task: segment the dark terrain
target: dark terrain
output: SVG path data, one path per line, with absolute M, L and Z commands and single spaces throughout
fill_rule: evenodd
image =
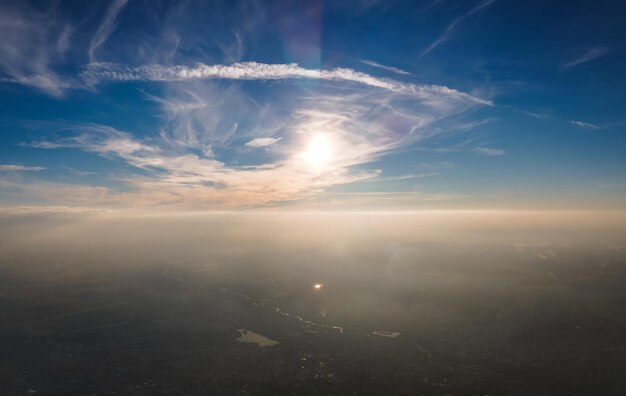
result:
M 623 248 L 480 245 L 417 241 L 394 244 L 370 244 L 326 249 L 318 242 L 285 248 L 256 246 L 239 252 L 234 246 L 206 247 L 229 252 L 216 255 L 198 251 L 178 261 L 165 245 L 144 256 L 118 240 L 102 244 L 93 233 L 94 243 L 74 250 L 48 242 L 43 252 L 5 245 L 0 276 L 0 345 L 0 395 L 183 394 L 323 394 L 518 395 L 626 395 L 626 255 Z M 267 347 L 237 341 L 243 327 L 280 343 Z M 374 331 L 400 332 L 398 337 L 375 336 Z M 92 263 L 84 264 L 83 252 L 94 252 Z M 324 284 L 318 291 L 311 286 L 318 281 Z

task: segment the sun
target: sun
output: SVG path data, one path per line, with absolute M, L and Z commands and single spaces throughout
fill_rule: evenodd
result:
M 305 162 L 309 164 L 314 166 L 319 167 L 327 163 L 331 160 L 332 150 L 331 143 L 327 136 L 323 135 L 315 135 L 309 142 L 306 150 L 303 154 L 303 158 Z

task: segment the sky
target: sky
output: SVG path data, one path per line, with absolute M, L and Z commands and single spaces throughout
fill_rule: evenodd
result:
M 10 210 L 24 207 L 165 210 L 283 210 L 558 209 L 626 209 L 626 77 L 626 3 L 622 1 L 392 1 L 149 1 L 145 0 L 17 2 L 0 0 L 0 207 Z

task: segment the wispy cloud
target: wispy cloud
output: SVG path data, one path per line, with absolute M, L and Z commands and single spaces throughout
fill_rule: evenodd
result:
M 370 60 L 361 60 L 362 63 L 373 67 L 392 72 L 397 74 L 404 75 L 411 75 L 411 73 L 396 67 L 384 65 Z
M 446 0 L 433 0 L 431 3 L 426 5 L 421 11 L 423 13 L 427 14 L 432 12 L 441 6 L 445 1 Z
M 340 159 L 326 169 L 313 169 L 294 154 L 272 164 L 239 168 L 227 165 L 212 158 L 201 158 L 191 153 L 179 154 L 169 152 L 164 148 L 136 140 L 129 134 L 107 127 L 95 125 L 84 125 L 79 135 L 50 142 L 35 142 L 32 147 L 49 148 L 71 147 L 98 154 L 107 158 L 119 158 L 131 165 L 149 172 L 148 176 L 128 176 L 127 180 L 132 191 L 113 194 L 107 190 L 92 190 L 97 196 L 90 199 L 125 205 L 187 205 L 195 207 L 236 207 L 261 206 L 269 203 L 290 201 L 310 196 L 329 186 L 348 183 L 373 177 L 372 173 L 355 171 L 350 172 L 346 169 L 347 159 Z M 52 190 L 63 190 L 59 185 Z
M 347 68 L 309 69 L 293 64 L 267 64 L 252 62 L 213 65 L 173 66 L 154 64 L 135 67 L 117 64 L 93 62 L 75 79 L 77 87 L 94 86 L 103 82 L 151 81 L 160 82 L 159 95 L 143 92 L 144 98 L 160 105 L 162 123 L 154 134 L 141 139 L 128 132 L 97 124 L 66 124 L 54 129 L 59 132 L 48 138 L 33 142 L 30 146 L 43 149 L 73 148 L 130 165 L 116 181 L 125 187 L 83 186 L 36 182 L 29 184 L 29 195 L 44 195 L 54 202 L 65 203 L 64 197 L 71 196 L 75 205 L 98 203 L 102 206 L 182 206 L 198 208 L 231 208 L 254 207 L 315 198 L 332 187 L 373 179 L 379 176 L 379 171 L 366 170 L 361 166 L 429 137 L 450 131 L 445 125 L 431 126 L 437 122 L 484 105 L 493 105 L 490 101 L 444 86 L 412 83 L 378 77 Z M 311 166 L 303 156 L 308 143 L 320 133 L 328 135 L 332 145 L 332 157 L 322 166 Z M 246 84 L 229 84 L 213 80 L 263 81 L 305 79 L 325 81 L 303 90 L 299 84 L 264 84 L 256 90 L 247 90 Z M 402 175 L 381 180 L 405 180 L 433 175 L 429 173 Z M 271 146 L 262 156 L 250 149 Z M 255 94 L 266 89 L 276 90 L 273 95 Z M 25 188 L 14 182 L 11 189 Z M 94 51 L 103 42 L 95 41 Z
M 603 128 L 599 126 L 594 124 L 580 121 L 574 120 L 570 120 L 570 123 L 578 127 L 590 129 L 600 129 Z
M 6 164 L 4 165 L 0 165 L 0 171 L 39 171 L 47 169 L 44 167 L 32 166 L 27 166 L 10 164 Z
M 72 136 L 33 142 L 31 146 L 46 149 L 69 147 L 96 154 L 102 157 L 121 160 L 143 172 L 124 176 L 128 187 L 119 193 L 109 190 L 81 190 L 77 196 L 97 195 L 89 199 L 111 205 L 171 205 L 201 208 L 226 208 L 260 206 L 314 198 L 330 187 L 373 179 L 381 172 L 360 170 L 358 165 L 369 163 L 391 152 L 433 135 L 448 132 L 446 128 L 428 128 L 432 123 L 479 106 L 476 100 L 460 92 L 439 87 L 406 98 L 406 87 L 396 88 L 397 81 L 383 80 L 395 89 L 380 89 L 377 84 L 359 84 L 355 86 L 323 87 L 313 94 L 305 90 L 303 96 L 291 95 L 287 102 L 281 101 L 281 94 L 273 95 L 274 102 L 261 107 L 239 90 L 213 90 L 206 80 L 183 85 L 182 91 L 166 89 L 166 98 L 146 97 L 161 104 L 167 122 L 158 137 L 139 139 L 128 133 L 100 125 L 68 125 L 63 129 L 73 132 Z M 266 162 L 240 166 L 237 161 L 217 158 L 215 153 L 274 144 L 279 138 L 282 142 Z M 309 140 L 321 131 L 331 137 L 333 155 L 329 162 L 320 168 L 312 167 L 302 156 Z M 224 106 L 231 109 L 236 102 L 237 112 L 220 111 L 220 105 L 214 112 L 204 104 L 229 96 Z M 245 141 L 229 131 L 243 122 L 247 124 L 237 133 L 248 137 Z M 397 180 L 427 176 L 412 174 L 398 176 Z M 57 196 L 68 192 L 61 187 L 56 186 Z M 263 121 L 268 113 L 273 124 Z M 213 135 L 214 131 L 221 129 L 228 132 Z M 274 137 L 272 131 L 280 131 L 281 137 Z M 282 109 L 277 114 L 271 106 Z M 204 156 L 199 155 L 197 149 L 202 149 Z
M 443 33 L 429 46 L 419 55 L 422 57 L 426 55 L 450 38 L 458 26 L 466 19 L 490 5 L 496 1 L 494 0 L 485 0 L 464 14 L 459 17 L 455 19 L 448 25 Z
M 274 144 L 282 139 L 283 138 L 256 138 L 248 142 L 244 145 L 247 147 L 257 148 L 262 147 L 266 147 Z
M 0 70 L 5 76 L 1 80 L 33 87 L 46 92 L 54 96 L 61 96 L 69 84 L 66 80 L 55 73 L 52 66 L 61 59 L 69 47 L 73 29 L 71 25 L 65 22 L 55 14 L 54 6 L 47 9 L 32 8 L 23 2 L 5 2 L 0 4 L 0 66 Z
M 506 151 L 502 149 L 492 148 L 480 147 L 476 147 L 471 150 L 475 153 L 484 156 L 500 156 L 506 154 Z
M 0 208 L 0 215 L 4 215 L 45 214 L 50 214 L 59 213 L 63 214 L 72 213 L 101 213 L 107 211 L 104 209 L 100 209 L 84 207 L 48 206 L 20 206 L 14 207 Z
M 420 163 L 417 168 L 433 170 L 434 168 L 435 170 L 442 169 L 452 169 L 456 167 L 458 165 L 455 163 L 449 162 L 443 161 L 445 162 L 429 163 Z
M 119 206 L 169 206 L 203 208 L 245 208 L 314 199 L 331 187 L 376 179 L 381 171 L 364 170 L 361 166 L 424 139 L 449 132 L 451 127 L 433 124 L 490 102 L 443 86 L 406 84 L 390 79 L 382 79 L 348 69 L 317 70 L 300 68 L 296 65 L 266 65 L 252 62 L 226 66 L 199 65 L 194 68 L 156 66 L 133 69 L 98 63 L 98 73 L 87 76 L 91 81 L 147 79 L 163 82 L 160 97 L 144 93 L 145 98 L 161 105 L 163 122 L 158 134 L 144 138 L 106 126 L 94 124 L 65 124 L 54 128 L 59 136 L 33 142 L 30 146 L 45 149 L 73 148 L 125 163 L 137 169 L 115 179 L 124 184 L 124 188 L 66 185 L 38 182 L 28 183 L 29 196 L 43 196 L 49 201 L 64 204 L 68 202 L 64 197 L 71 196 L 74 205 Z M 323 79 L 334 83 L 296 92 L 291 86 L 287 99 L 281 95 L 281 85 L 264 86 L 277 92 L 259 103 L 238 84 L 218 84 L 210 80 L 219 78 L 252 80 L 304 78 Z M 312 167 L 303 156 L 309 141 L 320 133 L 328 135 L 332 145 L 332 157 L 323 167 Z M 262 162 L 248 149 L 276 144 L 280 140 L 281 144 L 268 151 Z M 380 180 L 402 180 L 430 176 L 434 172 L 396 176 Z M 11 189 L 27 188 L 14 182 Z M 238 156 L 250 156 L 240 161 Z
M 67 166 L 62 166 L 62 168 L 66 170 L 70 173 L 77 176 L 83 176 L 94 175 L 98 173 L 99 172 L 88 171 L 84 171 L 80 170 Z
M 470 100 L 477 103 L 490 105 L 491 102 L 448 87 L 436 85 L 419 85 L 375 77 L 349 68 L 321 69 L 309 69 L 301 67 L 296 64 L 268 64 L 253 62 L 242 62 L 229 65 L 209 65 L 198 63 L 194 67 L 180 66 L 149 65 L 133 67 L 109 63 L 92 63 L 80 75 L 85 82 L 95 85 L 104 80 L 119 81 L 182 81 L 202 79 L 262 80 L 279 80 L 297 78 L 350 82 L 361 84 L 398 93 L 422 98 L 426 98 L 439 95 L 464 100 Z
M 116 28 L 116 20 L 120 12 L 127 3 L 128 0 L 115 0 L 109 5 L 100 25 L 94 35 L 90 43 L 88 51 L 89 58 L 91 62 L 94 62 L 95 57 L 94 56 L 96 50 L 105 43 Z
M 430 177 L 439 175 L 439 173 L 431 172 L 429 173 L 420 173 L 406 174 L 397 176 L 381 177 L 365 181 L 369 182 L 395 181 L 409 180 Z
M 524 114 L 525 114 L 534 118 L 541 119 L 546 119 L 550 117 L 550 115 L 546 114 L 539 113 L 521 110 L 513 110 Z
M 164 83 L 162 97 L 146 94 L 146 98 L 161 105 L 164 122 L 161 128 L 161 137 L 166 145 L 172 148 L 186 149 L 193 148 L 201 151 L 207 156 L 212 156 L 212 148 L 227 145 L 238 132 L 241 137 L 240 123 L 251 115 L 260 112 L 257 105 L 235 85 L 222 89 L 209 81 L 197 81 L 192 84 L 170 83 Z M 264 117 L 255 117 L 254 135 L 249 140 L 260 135 L 255 132 L 257 126 L 261 127 L 265 125 Z M 265 133 L 266 138 L 271 134 Z
M 606 55 L 610 52 L 609 48 L 605 47 L 593 47 L 588 50 L 578 57 L 565 63 L 561 67 L 561 69 L 564 70 L 592 61 Z

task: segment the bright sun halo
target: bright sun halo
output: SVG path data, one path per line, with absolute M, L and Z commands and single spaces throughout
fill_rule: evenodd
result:
M 310 140 L 307 148 L 303 155 L 304 160 L 308 163 L 315 166 L 320 166 L 326 164 L 331 158 L 332 151 L 330 141 L 326 136 L 322 135 L 316 135 Z

